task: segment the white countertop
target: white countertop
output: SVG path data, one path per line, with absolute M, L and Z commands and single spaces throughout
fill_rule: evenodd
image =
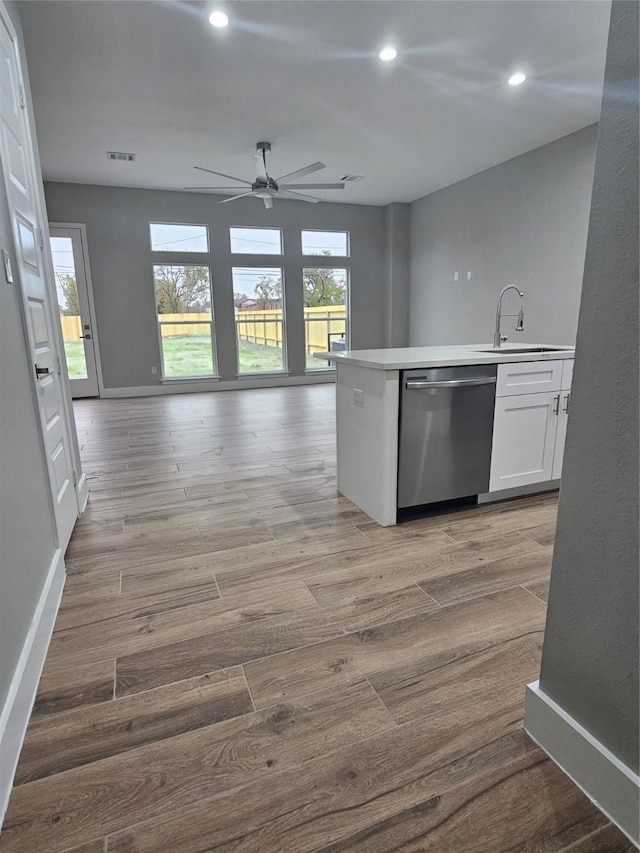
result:
M 574 358 L 575 347 L 558 345 L 558 349 L 550 352 L 534 352 L 536 347 L 546 346 L 542 344 L 503 344 L 500 352 L 478 352 L 492 348 L 490 343 L 461 345 L 397 348 L 362 350 L 351 350 L 343 352 L 335 352 L 315 353 L 316 358 L 335 362 L 337 364 L 343 363 L 381 370 L 397 370 L 462 365 L 489 364 L 529 361 L 537 361 Z M 531 352 L 510 352 L 510 348 L 519 350 L 531 348 Z

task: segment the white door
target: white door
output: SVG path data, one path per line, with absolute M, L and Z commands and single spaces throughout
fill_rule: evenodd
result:
M 561 400 L 558 417 L 554 455 L 552 479 L 561 479 L 565 443 L 566 439 L 567 427 L 571 393 L 569 390 L 561 391 Z
M 4 15 L 0 13 L 0 153 L 18 265 L 14 273 L 14 286 L 21 287 L 24 308 L 25 330 L 33 368 L 44 449 L 47 464 L 60 546 L 65 551 L 76 519 L 78 510 L 75 492 L 72 458 L 64 406 L 62 379 L 56 347 L 53 307 L 45 277 L 43 225 L 38 197 L 32 143 L 28 123 L 24 89 L 21 78 L 16 36 Z
M 61 328 L 72 398 L 99 396 L 98 376 L 92 306 L 90 300 L 88 277 L 88 260 L 81 227 L 66 227 L 50 225 L 49 232 Z
M 496 398 L 490 481 L 490 492 L 552 480 L 556 430 L 558 418 L 557 412 L 560 396 L 560 391 L 553 393 L 539 393 Z

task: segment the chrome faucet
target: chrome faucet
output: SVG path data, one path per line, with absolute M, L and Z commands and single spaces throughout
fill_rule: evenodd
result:
M 525 294 L 519 288 L 512 284 L 503 288 L 499 296 L 496 309 L 496 324 L 494 338 L 494 348 L 500 348 L 502 343 L 507 340 L 507 337 L 501 334 L 500 330 L 501 316 L 512 316 L 518 319 L 515 331 L 523 331 L 524 312 L 522 303 L 518 314 L 502 314 L 502 300 L 505 293 L 512 289 L 517 291 L 522 299 Z

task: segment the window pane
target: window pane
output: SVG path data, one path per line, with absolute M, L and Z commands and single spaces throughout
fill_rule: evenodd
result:
M 349 247 L 348 232 L 340 231 L 301 231 L 302 255 L 339 256 L 345 257 L 349 255 Z
M 201 323 L 185 324 L 160 322 L 163 359 L 163 376 L 168 377 L 210 376 L 214 374 L 211 323 Z
M 313 357 L 314 352 L 342 351 L 348 348 L 348 328 L 347 315 L 348 293 L 348 271 L 344 269 L 321 267 L 319 268 L 304 268 L 303 274 L 304 308 L 306 355 L 307 370 L 326 369 L 331 365 Z
M 210 275 L 208 267 L 197 265 L 154 265 L 154 284 L 163 355 L 163 373 L 164 377 L 215 375 Z
M 188 225 L 164 223 L 150 223 L 151 247 L 153 251 L 198 252 L 208 252 L 208 230 L 206 225 Z
M 284 318 L 282 272 L 280 268 L 236 267 L 232 270 L 238 354 L 238 374 L 283 371 L 286 367 L 284 348 Z
M 278 228 L 259 228 L 233 227 L 229 229 L 230 235 L 231 253 L 257 254 L 282 254 L 282 231 Z
M 84 342 L 81 338 L 82 332 L 76 280 L 76 273 L 73 254 L 72 241 L 70 237 L 51 237 L 51 247 L 58 304 L 69 379 L 83 379 L 88 377 Z

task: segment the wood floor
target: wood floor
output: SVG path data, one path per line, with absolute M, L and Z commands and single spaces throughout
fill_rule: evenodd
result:
M 335 491 L 334 386 L 321 386 L 76 403 L 76 420 L 92 497 L 67 550 L 67 583 L 0 842 L 1 853 L 206 853 L 334 853 L 560 851 L 571 853 L 621 853 L 634 849 L 522 732 L 524 685 L 538 675 L 556 507 L 556 496 L 530 498 L 381 528 Z

